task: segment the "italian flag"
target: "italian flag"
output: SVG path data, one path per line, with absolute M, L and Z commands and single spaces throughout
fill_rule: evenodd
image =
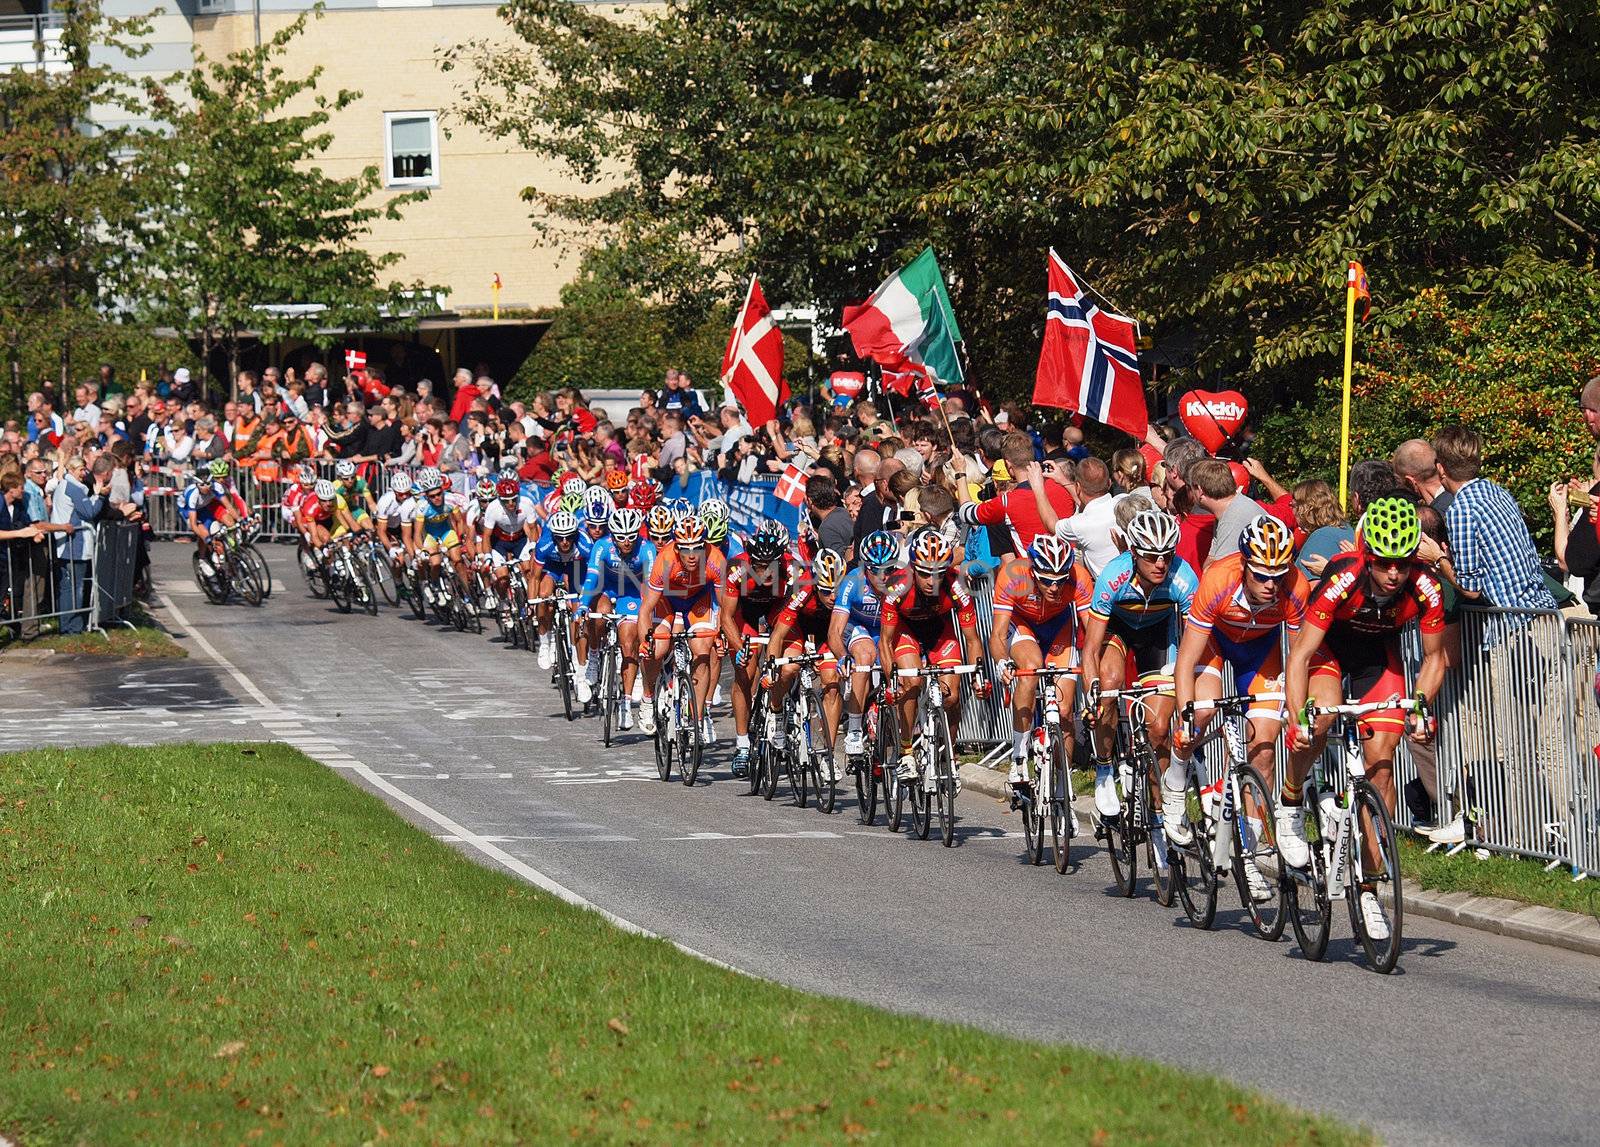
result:
M 915 260 L 885 281 L 862 306 L 845 306 L 841 319 L 859 355 L 892 370 L 905 370 L 908 362 L 921 365 L 937 379 L 947 384 L 964 380 L 956 346 L 962 339 L 933 249 L 928 246 Z

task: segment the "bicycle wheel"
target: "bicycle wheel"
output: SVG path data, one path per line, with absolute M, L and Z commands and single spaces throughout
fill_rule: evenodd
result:
M 1277 853 L 1275 834 L 1275 812 L 1269 789 L 1260 774 L 1248 765 L 1239 775 L 1240 803 L 1233 825 L 1233 871 L 1236 889 L 1260 936 L 1274 942 L 1282 936 L 1286 923 L 1286 908 L 1281 884 L 1276 878 L 1280 863 Z M 1268 899 L 1257 901 L 1252 899 L 1245 864 L 1253 864 L 1262 875 L 1270 894 Z
M 774 750 L 771 739 L 766 735 L 768 701 L 766 692 L 758 691 L 750 719 L 750 727 L 752 734 L 752 746 L 751 757 L 746 779 L 750 796 L 764 793 L 767 772 L 771 765 Z
M 687 787 L 694 787 L 702 761 L 703 751 L 703 739 L 702 716 L 699 710 L 691 678 L 683 683 L 683 699 L 682 706 L 687 736 L 681 743 L 684 750 L 683 758 L 680 769 L 682 782 Z
M 669 780 L 676 735 L 671 718 L 676 712 L 676 703 L 672 685 L 666 681 L 658 681 L 656 694 L 648 703 L 653 706 L 656 725 L 654 737 L 654 746 L 659 778 L 664 782 Z
M 1284 891 L 1285 906 L 1297 941 L 1305 958 L 1312 961 L 1321 961 L 1325 955 L 1331 929 L 1332 906 L 1327 887 L 1327 875 L 1316 790 L 1308 787 L 1304 792 L 1306 835 L 1310 845 L 1310 862 L 1306 869 L 1295 871 L 1280 865 L 1280 884 Z
M 836 806 L 838 791 L 838 767 L 820 698 L 813 695 L 810 707 L 811 711 L 807 722 L 806 737 L 813 763 L 813 774 L 817 795 L 817 806 L 825 814 L 831 814 Z
M 231 580 L 246 604 L 258 608 L 263 602 L 265 595 L 256 569 L 249 562 L 238 560 L 232 572 Z
M 927 757 L 936 751 L 932 744 L 925 743 L 916 747 L 917 774 L 913 782 L 899 786 L 908 792 L 912 815 L 912 830 L 918 839 L 927 840 L 930 834 L 932 825 L 932 795 L 927 790 L 927 778 L 931 775 L 936 776 L 936 763 Z
M 604 653 L 601 680 L 602 734 L 603 746 L 610 748 L 613 737 L 613 728 L 620 701 L 617 660 L 618 652 L 615 647 L 608 647 Z
M 204 573 L 201 568 L 202 557 L 198 549 L 191 555 L 195 581 L 210 603 L 219 605 L 225 603 L 229 592 L 225 575 L 220 568 L 213 566 L 210 574 Z
M 1050 768 L 1048 759 L 1037 761 L 1030 781 L 1016 798 L 1020 803 L 1025 843 L 1025 856 L 1031 865 L 1040 866 L 1043 860 L 1047 813 L 1044 794 L 1048 792 Z
M 1124 794 L 1119 812 L 1114 817 L 1102 819 L 1102 830 L 1111 863 L 1113 877 L 1118 893 L 1125 898 L 1133 897 L 1137 876 L 1137 854 L 1135 841 L 1131 830 L 1132 802 L 1128 794 Z M 1119 772 L 1120 766 L 1112 766 Z
M 796 728 L 790 753 L 790 779 L 797 806 L 803 808 L 808 805 L 811 777 L 810 755 L 803 735 L 805 730 Z
M 938 730 L 936 766 L 937 789 L 933 796 L 937 804 L 941 828 L 941 840 L 945 847 L 953 847 L 956 818 L 955 806 L 959 790 L 956 762 L 947 711 L 941 707 L 938 713 Z
M 880 707 L 878 735 L 875 746 L 875 758 L 868 767 L 877 770 L 877 777 L 883 802 L 887 827 L 893 832 L 898 832 L 903 824 L 906 789 L 898 780 L 899 743 L 898 714 Z
M 310 548 L 302 540 L 297 551 L 297 561 L 308 588 L 314 598 L 323 599 L 329 597 L 325 571 Z
M 574 683 L 570 642 L 563 630 L 566 624 L 564 617 L 558 612 L 555 625 L 552 630 L 556 653 L 555 666 L 556 683 L 561 695 L 565 717 L 570 723 L 574 718 L 575 682 Z
M 326 575 L 328 596 L 342 613 L 351 613 L 354 602 L 354 587 L 350 579 L 344 555 L 336 555 Z
M 366 561 L 353 556 L 350 564 L 355 576 L 354 590 L 357 601 L 370 616 L 376 616 L 379 608 L 378 598 L 370 579 L 370 572 Z
M 1371 887 L 1388 922 L 1389 936 L 1384 940 L 1375 940 L 1366 929 L 1356 888 L 1351 888 L 1347 901 L 1353 930 L 1360 939 L 1370 967 L 1381 974 L 1388 974 L 1395 968 L 1401 950 L 1403 915 L 1403 898 L 1397 846 L 1389 813 L 1382 798 L 1368 781 L 1359 781 L 1352 790 L 1352 808 L 1357 829 L 1349 838 L 1348 870 L 1355 878 L 1351 884 Z M 1377 858 L 1374 865 L 1364 859 L 1358 839 L 1369 843 Z
M 378 543 L 372 541 L 366 551 L 369 581 L 389 606 L 398 605 L 399 595 L 388 555 Z
M 1168 843 L 1168 854 L 1172 875 L 1185 912 L 1192 924 L 1201 929 L 1209 929 L 1214 922 L 1217 908 L 1219 886 L 1211 851 L 1211 835 L 1215 825 L 1205 814 L 1198 778 L 1191 769 L 1186 783 L 1185 802 L 1189 815 L 1193 841 L 1188 848 L 1178 847 Z
M 262 598 L 270 597 L 273 587 L 271 571 L 263 555 L 253 543 L 242 547 L 240 553 L 241 559 L 253 569 L 262 588 Z
M 417 620 L 426 621 L 427 607 L 423 591 L 423 579 L 419 569 L 412 568 L 407 571 L 405 580 L 406 588 L 406 593 L 412 613 Z
M 874 774 L 875 762 L 871 757 L 864 755 L 852 759 L 851 763 L 854 769 L 854 778 L 858 804 L 858 822 L 864 826 L 870 826 L 875 818 L 878 800 L 879 786 Z
M 1058 873 L 1065 874 L 1071 866 L 1070 843 L 1072 836 L 1072 782 L 1070 768 L 1071 764 L 1066 739 L 1059 731 L 1047 737 L 1047 755 L 1050 762 L 1049 813 L 1054 853 L 1054 867 Z

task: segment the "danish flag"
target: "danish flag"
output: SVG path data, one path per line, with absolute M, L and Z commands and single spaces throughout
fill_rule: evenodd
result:
M 779 479 L 776 489 L 776 496 L 781 500 L 795 507 L 801 507 L 805 504 L 808 476 L 798 465 L 791 463 L 786 466 Z
M 1048 293 L 1047 314 L 1032 403 L 1076 411 L 1143 439 L 1148 429 L 1148 414 L 1136 353 L 1136 324 L 1132 319 L 1103 310 L 1087 296 L 1071 271 L 1052 248 L 1048 258 Z
M 345 354 L 346 368 L 352 372 L 362 371 L 366 368 L 367 356 L 364 352 L 356 350 L 347 350 Z
M 783 349 L 781 332 L 773 323 L 770 310 L 756 277 L 752 276 L 746 298 L 731 333 L 721 368 L 721 379 L 725 389 L 737 399 L 752 425 L 761 426 L 777 417 L 778 407 L 789 399 L 791 391 L 783 379 Z

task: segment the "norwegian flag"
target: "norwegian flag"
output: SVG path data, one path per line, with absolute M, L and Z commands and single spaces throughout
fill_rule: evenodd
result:
M 808 479 L 807 473 L 798 466 L 790 462 L 786 466 L 779 479 L 776 489 L 776 496 L 781 500 L 795 507 L 801 507 L 805 504 Z
M 345 359 L 347 369 L 352 372 L 362 371 L 366 368 L 367 356 L 364 352 L 356 350 L 346 350 Z
M 935 381 L 929 372 L 919 364 L 908 363 L 905 370 L 883 370 L 882 377 L 886 389 L 902 397 L 910 397 L 914 390 L 917 397 L 930 411 L 938 411 L 942 405 Z
M 790 391 L 783 379 L 783 349 L 781 332 L 773 323 L 770 309 L 756 279 L 753 275 L 746 298 L 732 330 L 721 367 L 721 379 L 724 386 L 740 403 L 752 425 L 764 425 L 777 417 L 778 407 L 790 399 Z
M 1032 403 L 1076 411 L 1143 439 L 1148 429 L 1148 414 L 1136 353 L 1136 324 L 1129 318 L 1105 311 L 1089 299 L 1069 268 L 1051 248 L 1048 259 L 1048 300 L 1046 322 Z

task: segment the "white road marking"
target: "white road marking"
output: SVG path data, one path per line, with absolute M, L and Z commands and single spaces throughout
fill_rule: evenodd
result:
M 595 912 L 620 929 L 644 937 L 664 939 L 683 953 L 725 970 L 751 975 L 731 965 L 636 924 L 592 902 L 458 823 L 448 816 L 402 790 L 364 764 L 352 758 L 353 764 L 337 766 L 353 771 L 373 786 L 432 822 L 458 842 L 469 846 L 540 889 L 572 905 Z M 277 710 L 269 698 L 202 635 L 198 632 L 164 592 L 161 597 L 167 609 L 206 654 L 264 708 Z M 286 737 L 290 744 L 299 749 L 294 738 Z
M 728 834 L 712 831 L 698 832 L 685 836 L 662 838 L 669 841 L 693 841 L 769 839 L 841 839 L 840 833 L 824 830 L 802 830 L 789 832 L 760 832 L 748 834 Z

